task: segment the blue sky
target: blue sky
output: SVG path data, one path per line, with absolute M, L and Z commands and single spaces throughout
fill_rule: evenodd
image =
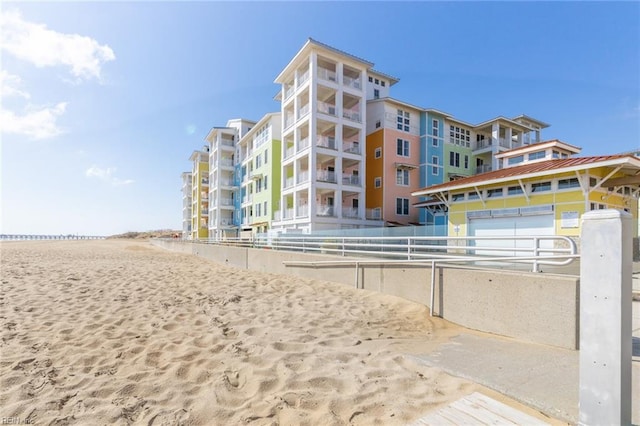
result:
M 190 169 L 188 158 L 193 150 L 200 148 L 209 129 L 237 117 L 258 120 L 266 113 L 277 110 L 275 77 L 310 37 L 375 63 L 375 69 L 401 79 L 392 89 L 393 97 L 412 104 L 442 110 L 473 124 L 498 116 L 530 115 L 552 125 L 542 133 L 545 139 L 557 138 L 583 148 L 583 155 L 611 154 L 640 148 L 640 2 L 201 2 L 21 3 L 3 2 L 1 14 L 2 36 L 2 103 L 0 114 L 2 145 L 1 233 L 87 234 L 108 235 L 129 231 L 181 227 L 180 173 Z

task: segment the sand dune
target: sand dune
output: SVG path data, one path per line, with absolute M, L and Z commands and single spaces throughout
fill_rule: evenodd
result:
M 247 424 L 404 424 L 481 387 L 435 369 L 412 363 L 402 355 L 408 349 L 447 338 L 457 329 L 445 321 L 429 318 L 427 309 L 415 303 L 331 283 L 236 270 L 190 256 L 161 251 L 143 242 L 111 240 L 105 241 L 15 242 L 2 244 L 2 309 L 0 405 L 3 417 L 15 417 L 41 424 L 135 424 L 164 425 Z

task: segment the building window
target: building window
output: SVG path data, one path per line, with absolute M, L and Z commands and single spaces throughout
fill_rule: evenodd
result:
M 374 96 L 373 94 L 374 99 L 379 99 L 380 95 L 380 91 L 378 89 L 374 89 Z
M 487 198 L 491 198 L 502 197 L 503 195 L 503 188 L 499 188 L 495 189 L 491 189 L 487 190 Z
M 403 130 L 408 132 L 410 129 L 410 114 L 409 112 L 398 109 L 397 112 L 397 129 L 399 130 Z
M 531 188 L 531 192 L 539 192 L 550 191 L 551 189 L 551 182 L 539 182 L 541 183 L 536 183 L 532 184 Z
M 261 204 L 258 203 L 256 206 L 256 216 L 261 216 Z
M 469 168 L 469 157 L 470 156 L 466 155 L 464 157 L 464 168 L 467 169 Z
M 379 78 L 378 80 L 376 77 L 375 82 L 376 85 L 379 84 Z
M 409 184 L 409 170 L 403 169 L 397 169 L 396 172 L 396 181 L 397 185 L 408 186 Z
M 466 147 L 470 147 L 470 130 L 462 128 L 458 126 L 450 125 L 450 135 L 449 142 L 455 145 Z
M 376 128 L 380 128 L 381 126 L 381 122 L 380 120 L 376 120 L 375 127 Z
M 267 185 L 268 177 L 266 174 L 263 179 L 264 190 L 267 190 Z
M 478 193 L 475 191 L 473 191 L 468 193 L 468 200 L 475 200 L 480 198 Z
M 439 135 L 439 124 L 438 120 L 434 120 L 436 119 L 432 120 L 432 135 L 436 137 L 440 136 Z
M 264 163 L 267 164 L 268 162 L 268 149 L 265 149 L 264 154 Z
M 409 213 L 409 200 L 406 198 L 396 198 L 396 214 L 399 215 L 408 215 Z
M 436 156 L 432 156 L 432 175 L 437 175 L 439 174 L 438 170 L 439 158 Z
M 376 159 L 381 158 L 382 154 L 382 150 L 379 146 L 378 148 L 376 148 L 374 152 L 374 156 Z
M 589 179 L 590 187 L 595 187 L 597 184 L 597 179 L 593 177 L 590 177 Z
M 524 157 L 523 155 L 519 155 L 519 156 L 512 157 L 508 159 L 508 164 L 511 165 L 517 164 L 522 162 L 524 161 Z
M 397 139 L 397 155 L 405 157 L 409 157 L 409 141 L 401 139 Z
M 376 188 L 380 188 L 381 186 L 381 177 L 375 177 L 374 180 L 374 187 Z
M 560 179 L 558 182 L 558 190 L 580 187 L 579 179 L 575 178 L 570 178 L 568 179 Z
M 450 166 L 455 167 L 460 167 L 460 154 L 456 152 L 450 152 Z
M 369 82 L 373 82 L 373 77 L 369 76 L 368 79 Z
M 386 82 L 381 80 L 381 82 L 380 82 L 382 87 L 385 87 L 386 83 Z
M 507 192 L 507 193 L 509 196 L 523 194 L 523 190 L 521 186 L 509 186 Z
M 464 200 L 464 193 L 459 193 L 461 194 L 453 194 L 451 198 L 453 202 L 462 201 Z
M 541 150 L 543 151 L 538 151 L 530 153 L 528 156 L 529 161 L 543 158 L 545 158 L 545 151 Z
M 263 204 L 263 214 L 266 215 L 268 214 L 267 206 L 267 202 L 266 200 Z
M 431 139 L 431 143 L 433 147 L 438 147 L 439 144 L 438 139 L 431 137 L 433 138 L 429 138 Z
M 261 167 L 262 163 L 262 158 L 259 154 L 255 159 L 255 167 L 256 169 L 260 167 Z

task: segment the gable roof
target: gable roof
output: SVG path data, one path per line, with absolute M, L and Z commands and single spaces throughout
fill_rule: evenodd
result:
M 629 165 L 635 172 L 640 171 L 640 159 L 631 155 L 612 155 L 608 156 L 579 157 L 563 159 L 556 159 L 532 163 L 483 173 L 464 178 L 427 187 L 412 193 L 413 196 L 425 196 L 445 191 L 470 188 L 474 186 L 506 182 L 514 180 L 548 175 L 554 173 L 560 173 L 606 166 L 616 166 Z

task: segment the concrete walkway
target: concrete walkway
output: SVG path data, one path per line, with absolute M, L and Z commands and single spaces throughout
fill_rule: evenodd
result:
M 579 352 L 519 341 L 478 332 L 469 331 L 461 334 L 429 353 L 411 356 L 420 362 L 440 368 L 455 376 L 463 377 L 490 388 L 540 411 L 552 417 L 576 424 L 578 420 L 579 381 Z M 633 301 L 633 341 L 632 420 L 634 425 L 640 425 L 640 301 Z

